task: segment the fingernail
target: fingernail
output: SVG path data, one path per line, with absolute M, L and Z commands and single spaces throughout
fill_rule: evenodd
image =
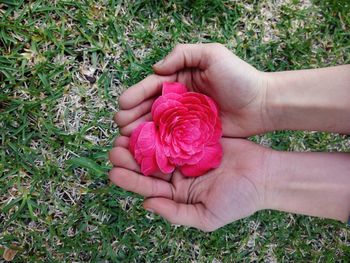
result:
M 149 208 L 145 208 L 148 212 L 153 213 L 154 213 L 154 210 Z
M 163 59 L 159 61 L 154 65 L 158 65 L 156 66 L 163 64 L 164 60 L 165 59 Z

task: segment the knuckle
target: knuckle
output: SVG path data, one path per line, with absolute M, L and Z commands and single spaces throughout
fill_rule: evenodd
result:
M 199 229 L 204 232 L 209 233 L 214 231 L 218 228 L 208 225 L 203 225 L 205 226 L 201 226 Z
M 174 46 L 174 51 L 177 52 L 182 51 L 183 50 L 185 45 L 183 44 L 176 44 L 175 48 Z
M 113 142 L 113 147 L 117 147 L 118 145 L 118 138 L 115 138 Z
M 176 226 L 180 224 L 177 224 L 175 219 L 169 218 L 166 219 L 171 225 Z
M 117 112 L 116 114 L 115 112 L 114 119 L 115 123 L 119 125 L 121 125 L 122 119 L 120 115 L 121 115 L 121 112 Z
M 124 128 L 120 128 L 119 131 L 121 135 L 127 136 L 129 132 L 128 127 L 122 127 Z
M 211 217 L 208 216 L 208 213 L 206 209 L 205 213 L 204 211 L 199 218 L 200 218 L 199 226 L 202 231 L 207 232 L 212 232 L 218 229 L 218 228 L 211 218 Z
M 127 98 L 125 96 L 121 95 L 119 98 L 118 103 L 120 108 L 122 109 L 127 107 Z
M 112 168 L 108 173 L 108 177 L 111 182 L 112 180 L 112 179 L 114 172 L 115 168 Z
M 151 189 L 151 194 L 150 192 L 151 196 L 157 196 L 158 190 L 158 184 L 156 180 L 154 184 L 153 182 Z
M 209 44 L 214 48 L 217 49 L 221 49 L 225 47 L 220 43 L 216 42 L 214 43 Z
M 148 112 L 146 111 L 150 111 L 153 103 L 153 100 L 149 100 L 142 104 L 137 109 L 138 112 L 134 114 L 142 114 Z
M 140 176 L 137 176 L 134 182 L 133 183 L 133 184 L 127 185 L 129 186 L 124 188 L 127 190 L 135 193 L 139 193 L 140 191 L 143 187 L 142 183 L 141 178 Z
M 148 90 L 144 84 L 145 83 L 141 83 L 140 82 L 139 87 L 142 93 L 142 98 L 144 99 L 148 97 Z
M 108 154 L 108 159 L 109 157 L 110 162 L 112 162 L 112 156 L 115 154 L 113 152 L 114 148 L 111 149 L 113 150 L 110 150 Z

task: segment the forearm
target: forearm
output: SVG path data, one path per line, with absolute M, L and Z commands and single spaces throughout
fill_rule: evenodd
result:
M 271 165 L 271 172 L 266 178 L 266 197 L 265 195 L 266 208 L 308 215 L 335 219 L 345 221 L 349 219 L 350 213 L 350 154 L 346 153 L 302 153 L 280 152 L 273 152 L 270 159 Z
M 350 133 L 350 64 L 342 66 L 318 69 L 267 73 L 269 81 L 267 95 L 267 111 L 274 127 L 270 130 L 283 130 L 287 129 L 294 130 L 309 130 L 324 131 L 344 133 Z

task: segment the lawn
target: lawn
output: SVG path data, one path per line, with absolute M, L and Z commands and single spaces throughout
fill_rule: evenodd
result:
M 278 262 L 300 261 L 326 262 L 350 260 L 350 227 L 340 222 L 272 211 L 261 211 L 250 217 L 233 223 L 212 233 L 204 233 L 193 229 L 171 225 L 158 216 L 150 214 L 141 208 L 142 198 L 109 184 L 107 172 L 110 167 L 107 157 L 112 141 L 118 134 L 118 128 L 111 120 L 118 107 L 118 98 L 122 91 L 151 73 L 151 65 L 166 55 L 178 43 L 221 42 L 238 55 L 261 70 L 274 71 L 313 68 L 350 63 L 350 1 L 267 0 L 261 1 L 226 1 L 210 0 L 187 1 L 47 0 L 0 0 L 0 211 L 0 257 L 9 248 L 16 252 L 13 262 L 241 262 L 257 261 Z M 296 151 L 350 151 L 350 136 L 326 133 L 282 131 L 254 137 L 254 141 L 279 150 Z

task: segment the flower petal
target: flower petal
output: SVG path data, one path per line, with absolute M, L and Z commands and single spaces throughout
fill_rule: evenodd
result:
M 222 135 L 222 129 L 217 105 L 212 99 L 202 94 L 194 92 L 187 92 L 187 88 L 183 84 L 175 82 L 163 82 L 162 95 L 156 99 L 152 106 L 151 110 L 153 121 L 142 125 L 136 129 L 132 136 L 129 147 L 137 162 L 141 165 L 141 169 L 144 174 L 151 174 L 158 170 L 164 173 L 171 173 L 178 165 L 185 176 L 198 176 L 203 174 L 213 168 L 218 167 L 222 158 L 222 150 L 219 140 Z
M 145 125 L 147 123 L 142 123 L 135 129 L 134 129 L 130 137 L 129 146 L 129 150 L 133 156 L 135 153 L 135 146 L 137 142 L 137 140 L 142 129 Z
M 204 174 L 211 169 L 216 168 L 219 166 L 222 158 L 222 148 L 220 144 L 221 143 L 218 143 L 214 145 L 208 146 L 203 150 L 204 152 L 203 158 L 196 164 L 194 165 L 185 165 L 181 167 L 180 166 L 180 170 L 184 176 L 193 177 L 199 176 Z
M 187 90 L 186 86 L 181 83 L 175 82 L 164 82 L 163 84 L 162 95 L 164 95 L 168 93 L 173 93 L 182 94 L 187 92 Z
M 129 148 L 134 157 L 137 162 L 141 167 L 141 172 L 145 175 L 150 175 L 160 170 L 157 163 L 156 158 L 156 146 L 155 142 L 158 135 L 156 126 L 154 122 L 145 122 L 138 126 L 134 131 L 131 136 L 130 141 Z
M 222 136 L 222 127 L 220 118 L 218 117 L 216 121 L 216 122 L 212 136 L 208 142 L 210 144 L 214 143 L 219 140 Z
M 183 105 L 178 101 L 180 95 L 173 93 L 168 93 L 170 94 L 163 95 L 157 98 L 154 102 L 151 109 L 151 112 L 153 120 L 156 124 L 158 124 L 163 112 L 172 108 Z
M 147 157 L 142 159 L 141 166 L 141 172 L 146 176 L 151 175 L 159 171 L 159 168 L 157 164 L 155 156 L 153 155 L 154 156 Z
M 218 112 L 219 112 L 217 104 L 209 97 L 204 95 L 205 98 L 207 102 L 210 107 L 212 112 L 217 116 L 218 116 Z
M 154 122 L 145 122 L 145 124 L 142 128 L 139 134 L 136 145 L 135 146 L 135 153 L 139 152 L 144 156 L 154 154 L 155 150 L 155 143 L 157 132 L 156 127 Z
M 174 171 L 175 167 L 169 160 L 165 154 L 163 147 L 160 142 L 159 138 L 157 138 L 156 145 L 156 161 L 160 171 L 166 174 L 172 173 Z

